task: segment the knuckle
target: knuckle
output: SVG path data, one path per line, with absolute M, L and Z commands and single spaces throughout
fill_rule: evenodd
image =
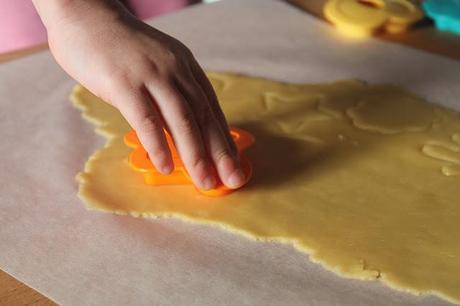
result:
M 130 67 L 131 71 L 132 69 L 132 74 L 134 74 L 145 77 L 154 76 L 160 74 L 160 69 L 158 65 L 155 61 L 151 59 L 147 56 L 145 56 L 138 60 L 140 62 Z
M 103 87 L 104 96 L 102 98 L 106 101 L 118 108 L 122 107 L 124 99 L 119 95 L 123 91 L 123 98 L 138 98 L 139 93 L 142 91 L 142 85 L 137 83 L 125 73 L 119 73 L 110 76 L 106 78 L 105 83 Z
M 164 61 L 166 69 L 165 72 L 174 74 L 178 72 L 183 72 L 184 74 L 187 70 L 187 65 L 188 57 L 181 51 L 166 50 L 165 53 L 165 57 Z
M 181 66 L 180 59 L 176 54 L 176 53 L 170 50 L 166 50 L 165 53 L 165 61 L 170 69 L 176 69 L 180 67 Z
M 128 86 L 132 86 L 132 78 L 130 78 L 130 72 L 125 69 L 121 67 L 114 67 L 109 69 L 103 74 L 107 76 L 105 79 L 106 83 L 106 84 L 109 89 L 124 88 Z
M 147 72 L 149 76 L 152 81 L 156 81 L 160 79 L 161 79 L 161 70 L 156 63 L 152 63 L 147 66 L 149 70 Z
M 213 152 L 213 157 L 214 159 L 217 163 L 221 161 L 224 157 L 229 155 L 227 150 L 223 148 L 218 150 L 217 150 Z
M 104 88 L 106 92 L 111 93 L 109 96 L 112 99 L 113 94 L 120 91 L 120 89 L 125 87 L 128 82 L 128 77 L 123 74 L 120 73 L 116 74 L 112 74 L 108 76 L 105 80 Z
M 189 163 L 191 170 L 194 171 L 200 172 L 206 169 L 207 169 L 207 160 L 202 156 L 194 156 L 196 157 L 192 157 Z
M 159 118 L 154 114 L 147 114 L 143 116 L 137 121 L 138 123 L 138 129 L 139 129 L 141 133 L 146 133 L 151 134 L 155 132 L 161 128 L 160 121 L 159 123 Z

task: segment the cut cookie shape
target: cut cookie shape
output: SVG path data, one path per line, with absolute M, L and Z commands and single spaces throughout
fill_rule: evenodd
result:
M 398 94 L 388 93 L 373 95 L 360 100 L 357 105 L 348 109 L 346 113 L 352 119 L 353 123 L 357 128 L 385 134 L 394 134 L 404 132 L 419 132 L 425 130 L 431 126 L 435 120 L 434 110 L 434 106 L 427 104 L 421 104 L 418 100 L 406 95 L 401 98 Z
M 429 141 L 422 147 L 422 152 L 429 157 L 445 162 L 441 169 L 442 173 L 447 176 L 460 176 L 460 139 L 459 134 L 455 134 L 451 137 L 454 143 L 439 141 Z

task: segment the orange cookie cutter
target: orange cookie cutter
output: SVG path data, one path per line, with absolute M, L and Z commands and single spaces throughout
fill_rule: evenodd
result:
M 132 130 L 124 135 L 124 143 L 129 147 L 134 149 L 130 154 L 128 160 L 130 167 L 134 170 L 142 173 L 146 184 L 158 186 L 163 185 L 169 185 L 192 184 L 192 181 L 183 164 L 180 158 L 170 134 L 165 130 L 166 139 L 172 155 L 173 161 L 175 167 L 171 174 L 165 175 L 158 172 L 150 160 L 147 152 L 142 145 L 135 131 Z M 248 179 L 252 176 L 252 166 L 248 158 L 243 155 L 244 151 L 254 143 L 254 138 L 249 132 L 236 128 L 231 128 L 230 133 L 237 147 L 240 157 L 242 169 Z M 230 193 L 234 190 L 227 187 L 219 181 L 217 187 L 206 191 L 198 189 L 200 193 L 209 196 L 221 196 Z

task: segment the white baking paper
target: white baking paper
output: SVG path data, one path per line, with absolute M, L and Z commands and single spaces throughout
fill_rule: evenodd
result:
M 82 168 L 87 157 L 105 142 L 93 132 L 93 126 L 81 119 L 80 114 L 67 100 L 74 83 L 55 63 L 48 52 L 0 65 L 0 268 L 61 304 L 68 305 L 443 305 L 448 303 L 432 296 L 418 297 L 393 290 L 378 282 L 365 282 L 341 278 L 308 260 L 308 256 L 287 245 L 254 242 L 238 235 L 208 226 L 194 225 L 175 220 L 146 220 L 87 211 L 76 195 L 77 189 L 74 177 Z M 202 5 L 154 20 L 152 24 L 178 38 L 190 47 L 205 68 L 212 70 L 237 72 L 285 81 L 319 83 L 353 78 L 401 85 L 428 99 L 460 110 L 460 63 L 455 61 L 396 45 L 375 40 L 354 41 L 341 37 L 332 27 L 282 2 L 265 0 L 229 0 L 210 5 Z

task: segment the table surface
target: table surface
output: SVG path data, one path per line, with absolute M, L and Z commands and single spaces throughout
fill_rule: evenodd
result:
M 435 29 L 430 21 L 424 20 L 417 25 L 410 31 L 406 33 L 397 35 L 383 35 L 379 38 L 397 43 L 424 50 L 433 53 L 460 60 L 460 37 L 448 33 L 440 32 Z M 0 305 L 38 305 L 43 306 L 54 305 L 56 304 L 31 288 L 23 284 L 4 272 L 0 270 Z M 323 18 L 322 9 L 325 0 L 287 0 L 292 4 L 320 18 Z M 12 60 L 47 49 L 47 45 L 41 45 L 36 47 L 4 54 L 0 54 L 0 63 Z

